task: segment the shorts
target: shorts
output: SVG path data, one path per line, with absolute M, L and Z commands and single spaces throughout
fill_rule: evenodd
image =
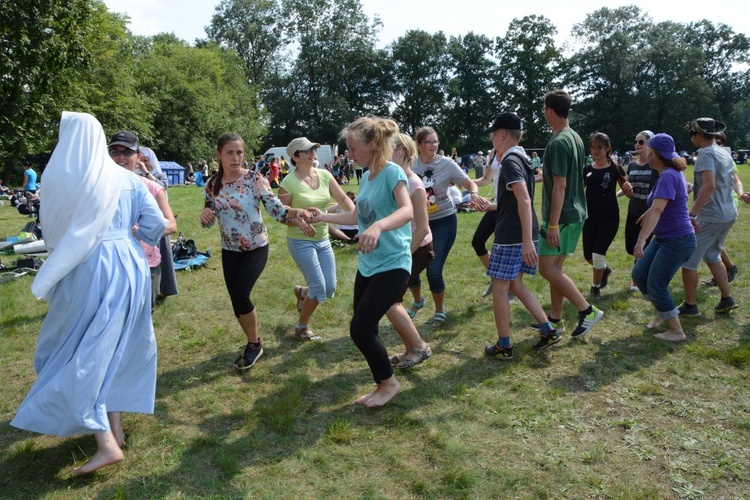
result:
M 522 256 L 522 244 L 508 245 L 502 245 L 494 244 L 490 253 L 490 259 L 488 268 L 486 274 L 492 278 L 509 281 L 513 281 L 522 273 L 532 275 L 536 275 L 536 266 L 529 266 L 524 263 Z M 538 243 L 535 241 L 535 247 L 538 251 Z
M 552 256 L 569 255 L 575 253 L 578 241 L 581 235 L 584 222 L 580 222 L 560 225 L 560 244 L 557 248 L 552 248 L 548 246 L 546 238 L 546 233 L 549 223 L 544 221 L 540 229 L 539 252 L 539 256 Z
M 703 260 L 709 264 L 716 263 L 721 261 L 721 253 L 725 239 L 736 220 L 721 223 L 717 222 L 711 223 L 698 220 L 701 230 L 696 232 L 696 247 L 690 259 L 682 265 L 682 268 L 692 271 L 697 271 L 700 261 Z

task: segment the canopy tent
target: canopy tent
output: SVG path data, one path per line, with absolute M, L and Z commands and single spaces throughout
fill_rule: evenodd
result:
M 185 168 L 175 162 L 167 161 L 159 161 L 161 168 L 163 172 L 168 178 L 168 182 L 169 186 L 180 185 L 185 185 Z

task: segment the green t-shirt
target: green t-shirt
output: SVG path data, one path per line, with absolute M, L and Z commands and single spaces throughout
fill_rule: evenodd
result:
M 560 215 L 559 224 L 571 224 L 584 221 L 587 216 L 586 202 L 583 178 L 583 170 L 586 158 L 583 142 L 578 134 L 571 129 L 564 129 L 552 137 L 545 150 L 544 157 L 542 204 L 542 218 L 544 222 L 549 222 L 552 200 L 551 201 L 555 177 L 566 177 L 566 191 Z
M 293 172 L 286 176 L 281 183 L 280 187 L 285 189 L 292 197 L 289 206 L 293 208 L 298 208 L 305 209 L 311 207 L 316 207 L 325 212 L 331 202 L 329 185 L 332 180 L 332 176 L 327 170 L 321 169 L 314 169 L 319 178 L 318 188 L 314 190 L 303 184 Z M 307 237 L 297 225 L 289 225 L 287 228 L 287 238 L 298 239 L 312 241 L 321 241 L 328 238 L 327 224 L 323 222 L 313 224 L 316 230 L 316 235 L 312 237 Z

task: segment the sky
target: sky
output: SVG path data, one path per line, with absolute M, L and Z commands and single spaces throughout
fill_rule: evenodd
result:
M 377 14 L 383 23 L 379 43 L 381 47 L 402 36 L 409 29 L 419 29 L 432 33 L 442 31 L 450 37 L 472 32 L 484 34 L 491 38 L 504 35 L 510 22 L 515 18 L 521 18 L 527 15 L 543 15 L 551 20 L 558 30 L 557 42 L 560 47 L 569 38 L 573 25 L 582 22 L 586 15 L 604 6 L 602 0 L 576 0 L 572 1 L 544 0 L 506 2 L 488 0 L 361 0 L 364 11 L 371 18 Z M 164 32 L 171 32 L 192 44 L 196 38 L 206 38 L 205 28 L 209 23 L 220 0 L 104 0 L 110 11 L 126 13 L 131 19 L 130 30 L 135 34 L 148 36 Z M 658 1 L 626 0 L 607 0 L 606 7 L 615 8 L 626 5 L 636 5 L 655 22 L 671 20 L 684 23 L 707 19 L 717 24 L 722 23 L 732 26 L 735 32 L 750 35 L 750 18 L 747 14 L 746 0 L 723 0 L 716 9 L 709 3 L 692 0 L 662 0 Z

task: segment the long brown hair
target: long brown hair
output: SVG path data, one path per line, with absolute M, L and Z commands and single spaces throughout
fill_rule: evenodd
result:
M 224 171 L 220 156 L 218 160 L 219 167 L 218 172 L 209 179 L 206 186 L 208 191 L 212 193 L 212 195 L 217 197 L 223 185 L 221 179 L 222 179 Z M 225 145 L 230 142 L 237 141 L 242 142 L 244 148 L 244 141 L 240 135 L 235 133 L 224 133 L 218 138 L 217 145 L 217 152 L 220 153 Z

